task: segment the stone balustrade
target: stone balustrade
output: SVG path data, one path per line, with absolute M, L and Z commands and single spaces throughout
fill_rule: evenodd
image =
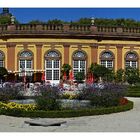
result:
M 42 33 L 46 34 L 51 33 L 67 33 L 67 34 L 71 33 L 75 33 L 80 34 L 80 33 L 89 34 L 101 35 L 105 34 L 114 35 L 123 34 L 127 35 L 132 34 L 140 35 L 140 28 L 128 27 L 121 27 L 113 26 L 115 27 L 109 26 L 103 26 L 85 25 L 81 25 L 63 24 L 56 24 L 58 25 L 52 24 L 33 24 L 16 24 L 14 25 L 0 25 L 0 33 L 3 34 L 26 34 L 31 33 L 29 34 L 36 33 Z

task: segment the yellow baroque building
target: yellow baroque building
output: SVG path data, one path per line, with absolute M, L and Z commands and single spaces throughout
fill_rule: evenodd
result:
M 26 73 L 26 75 L 31 75 L 36 72 L 41 72 L 45 71 L 45 79 L 54 82 L 59 82 L 61 72 L 61 68 L 63 64 L 67 64 L 71 65 L 74 75 L 79 71 L 84 70 L 85 74 L 92 63 L 97 63 L 109 68 L 113 68 L 115 71 L 121 68 L 124 69 L 129 66 L 139 68 L 140 64 L 139 58 L 140 56 L 140 29 L 138 28 L 107 27 L 98 26 L 90 25 L 72 25 L 68 24 L 62 25 L 52 25 L 44 24 L 40 25 L 20 24 L 13 24 L 9 25 L 0 25 L 0 67 L 5 67 L 8 71 L 12 73 L 19 74 L 19 76 L 22 76 L 24 70 Z

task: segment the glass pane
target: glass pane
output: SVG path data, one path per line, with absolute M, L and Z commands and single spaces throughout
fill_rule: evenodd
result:
M 26 68 L 32 68 L 32 60 L 26 60 Z
M 78 68 L 79 62 L 78 60 L 74 60 L 73 63 L 73 68 Z
M 85 69 L 80 69 L 80 72 L 83 72 L 85 75 Z
M 54 70 L 53 75 L 53 80 L 59 80 L 59 70 Z
M 126 61 L 126 63 L 125 67 L 130 67 L 130 61 Z
M 54 60 L 54 68 L 59 68 L 59 60 Z
M 128 53 L 126 57 L 128 59 L 137 59 L 137 55 L 134 53 Z
M 85 58 L 85 54 L 83 52 L 79 51 L 78 51 L 72 56 L 74 57 Z
M 25 60 L 20 60 L 20 69 L 25 69 Z
M 52 68 L 52 60 L 46 60 L 46 68 Z
M 50 51 L 44 56 L 47 57 L 59 57 L 59 54 L 55 51 Z
M 20 57 L 32 57 L 32 53 L 28 51 L 24 51 L 20 53 Z
M 104 52 L 101 57 L 104 58 L 112 58 L 113 57 L 111 53 L 109 52 Z
M 109 60 L 111 61 L 107 60 L 107 68 L 112 68 L 113 66 L 113 61 Z
M 101 60 L 101 65 L 106 67 L 106 61 L 105 60 Z
M 2 60 L 0 60 L 0 67 L 4 67 L 4 61 Z
M 85 61 L 81 60 L 80 61 L 80 68 L 85 69 Z
M 137 68 L 137 61 L 132 61 L 132 66 L 133 68 Z
M 46 80 L 52 80 L 52 70 L 46 70 Z

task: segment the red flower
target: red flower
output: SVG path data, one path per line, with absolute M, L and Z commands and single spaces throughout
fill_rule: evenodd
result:
M 128 103 L 128 100 L 125 98 L 120 98 L 119 105 L 124 105 Z

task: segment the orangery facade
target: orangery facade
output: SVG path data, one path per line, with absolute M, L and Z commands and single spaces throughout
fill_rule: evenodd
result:
M 83 71 L 87 74 L 89 66 L 93 63 L 100 64 L 115 71 L 121 68 L 124 69 L 129 66 L 136 68 L 140 68 L 140 63 L 139 59 L 140 55 L 140 29 L 138 28 L 112 27 L 88 25 L 69 25 L 71 24 L 56 25 L 40 24 L 42 25 L 34 24 L 16 24 L 12 23 L 8 25 L 0 25 L 0 67 L 5 67 L 10 73 L 14 73 L 16 75 L 23 76 L 23 70 L 27 76 L 31 76 L 35 73 L 39 72 L 44 73 L 45 71 L 45 80 L 48 80 L 52 82 L 59 82 L 61 75 L 62 64 L 68 64 L 72 66 L 72 70 L 75 76 L 76 72 Z

